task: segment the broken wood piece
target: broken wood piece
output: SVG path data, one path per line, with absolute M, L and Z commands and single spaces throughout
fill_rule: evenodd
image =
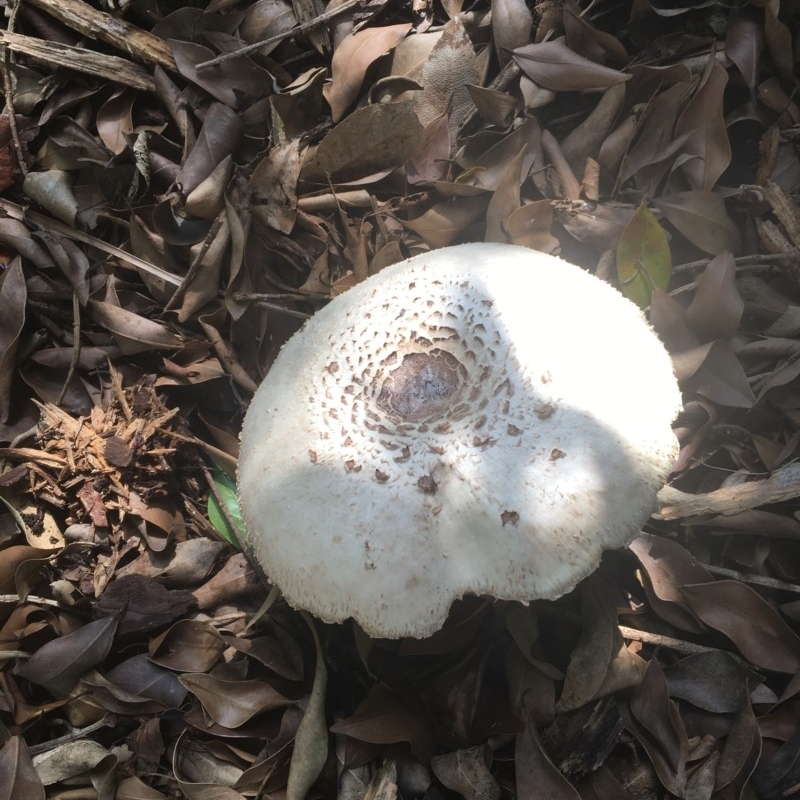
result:
M 657 495 L 661 510 L 653 516 L 666 520 L 675 520 L 711 514 L 731 515 L 765 505 L 786 501 L 800 497 L 800 462 L 794 462 L 774 472 L 767 478 L 718 489 L 711 492 L 695 494 L 686 493 L 669 486 L 664 487 Z
M 0 46 L 4 46 L 13 51 L 22 53 L 50 64 L 63 67 L 91 75 L 104 80 L 123 84 L 135 89 L 151 92 L 155 91 L 155 83 L 149 72 L 140 66 L 120 57 L 101 54 L 86 49 L 54 42 L 47 42 L 36 38 L 7 31 L 0 31 Z
M 66 26 L 93 40 L 99 40 L 111 45 L 134 57 L 149 63 L 155 63 L 169 69 L 176 70 L 176 65 L 170 48 L 165 40 L 122 19 L 94 8 L 82 0 L 28 0 L 29 4 L 45 12 Z

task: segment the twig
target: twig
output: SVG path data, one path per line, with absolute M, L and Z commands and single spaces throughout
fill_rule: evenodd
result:
M 639 641 L 643 643 L 666 648 L 690 655 L 709 652 L 716 652 L 720 649 L 692 643 L 687 641 L 667 636 L 660 635 L 625 626 L 619 624 L 618 628 L 623 638 Z
M 61 608 L 70 608 L 66 606 L 58 601 L 53 599 L 30 595 L 24 598 L 17 594 L 2 594 L 0 597 L 0 603 L 14 603 L 25 602 L 43 605 L 49 605 Z
M 113 714 L 106 714 L 103 718 L 94 723 L 82 728 L 75 728 L 69 733 L 62 736 L 37 745 L 28 746 L 29 753 L 32 755 L 48 752 L 62 745 L 85 738 L 90 734 L 104 727 L 112 726 L 115 722 L 115 718 Z
M 655 517 L 666 520 L 674 520 L 710 514 L 730 515 L 755 508 L 759 506 L 781 502 L 800 497 L 800 462 L 794 462 L 776 471 L 767 478 L 722 488 L 706 493 L 692 494 L 686 493 L 669 486 L 663 488 L 658 495 L 658 501 L 661 507 Z
M 25 0 L 31 5 L 47 13 L 68 27 L 79 32 L 90 39 L 103 41 L 127 53 L 144 61 L 158 64 L 168 69 L 177 69 L 171 49 L 165 40 L 120 18 L 99 10 L 80 0 Z
M 341 14 L 363 5 L 362 0 L 347 0 L 343 4 L 327 11 L 322 14 L 287 31 L 277 34 L 262 41 L 251 44 L 232 52 L 224 53 L 212 59 L 197 64 L 195 69 L 200 70 L 216 66 L 227 61 L 243 56 L 267 46 L 278 43 L 293 36 L 310 30 L 333 19 Z
M 796 594 L 800 594 L 800 585 L 788 583 L 771 577 L 745 573 L 735 570 L 703 563 L 699 564 L 710 572 L 724 577 L 738 580 L 742 582 L 788 592 Z
M 758 254 L 736 257 L 734 259 L 735 266 L 742 268 L 751 267 L 770 266 L 776 261 L 790 261 L 798 258 L 798 251 L 793 250 L 779 253 L 767 254 Z M 706 258 L 690 262 L 687 262 L 673 266 L 673 272 L 677 273 L 690 271 L 705 268 L 712 259 Z
M 175 286 L 180 286 L 182 278 L 136 256 L 107 243 L 98 238 L 72 228 L 65 224 L 40 213 L 28 210 L 19 205 L 4 199 L 0 198 L 0 208 L 13 218 L 25 223 L 33 223 L 46 230 L 51 230 L 73 240 L 94 248 L 122 262 L 130 268 L 142 271 Z
M 149 72 L 138 65 L 123 58 L 103 54 L 86 49 L 55 42 L 46 42 L 33 37 L 6 31 L 0 31 L 0 44 L 13 51 L 22 53 L 48 63 L 94 76 L 107 81 L 119 83 L 144 91 L 155 92 L 155 83 Z
M 259 307 L 265 308 L 272 311 L 303 320 L 307 320 L 311 315 L 307 313 L 288 308 L 279 304 L 271 302 L 265 299 L 262 294 L 238 292 L 233 294 L 233 298 L 236 302 L 243 303 L 251 303 Z
M 3 78 L 6 106 L 6 112 L 15 152 L 21 174 L 26 177 L 28 171 L 19 134 L 14 107 L 14 90 L 12 65 L 10 52 L 7 48 L 3 53 Z M 16 17 L 20 3 L 15 1 L 12 5 L 7 26 L 7 29 L 13 31 Z

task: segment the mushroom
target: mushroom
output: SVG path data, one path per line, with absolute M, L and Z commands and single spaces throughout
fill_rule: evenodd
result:
M 671 424 L 680 406 L 680 396 L 667 353 L 637 307 L 606 282 L 563 260 L 521 247 L 501 244 L 464 244 L 421 254 L 383 270 L 325 306 L 284 346 L 253 399 L 243 424 L 238 476 L 240 501 L 251 552 L 290 604 L 331 623 L 354 618 L 369 635 L 388 638 L 429 636 L 443 625 L 452 602 L 468 593 L 521 601 L 562 596 L 596 568 L 604 550 L 629 544 L 652 511 L 678 450 Z

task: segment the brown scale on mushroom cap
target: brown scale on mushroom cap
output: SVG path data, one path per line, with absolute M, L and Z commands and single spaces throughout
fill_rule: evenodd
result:
M 392 266 L 328 304 L 284 348 L 252 401 L 243 429 L 239 473 L 240 499 L 253 553 L 290 602 L 330 622 L 354 617 L 370 635 L 424 637 L 440 628 L 454 599 L 470 593 L 524 601 L 563 594 L 594 569 L 604 549 L 626 545 L 647 518 L 677 450 L 670 424 L 681 403 L 669 358 L 637 308 L 608 285 L 562 260 L 513 246 L 476 244 L 447 248 Z

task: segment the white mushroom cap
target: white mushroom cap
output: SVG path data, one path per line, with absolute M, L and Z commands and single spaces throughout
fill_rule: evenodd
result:
M 669 357 L 637 307 L 608 284 L 560 259 L 509 244 L 466 244 L 419 255 L 382 271 L 325 306 L 286 344 L 253 399 L 241 433 L 239 496 L 253 554 L 290 603 L 332 623 L 353 617 L 369 635 L 427 637 L 442 626 L 452 601 L 468 593 L 524 601 L 561 596 L 596 568 L 603 550 L 628 544 L 650 514 L 678 450 L 670 425 L 681 404 Z

